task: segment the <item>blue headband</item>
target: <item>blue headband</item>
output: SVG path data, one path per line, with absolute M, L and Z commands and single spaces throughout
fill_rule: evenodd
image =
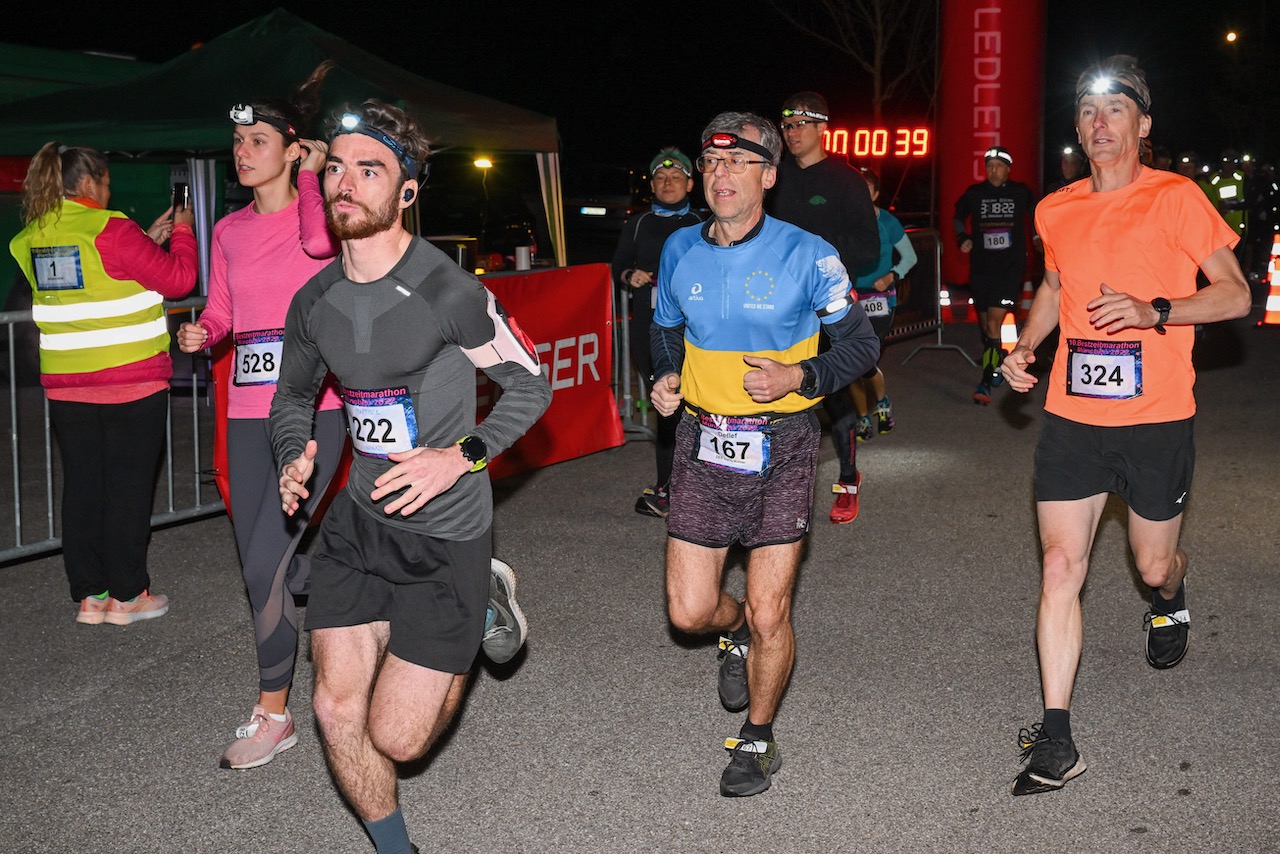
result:
M 410 178 L 416 179 L 420 176 L 416 160 L 409 154 L 402 144 L 381 130 L 367 124 L 360 115 L 352 113 L 346 113 L 341 118 L 331 134 L 331 140 L 342 134 L 358 133 L 371 138 L 383 144 L 392 151 L 408 173 Z

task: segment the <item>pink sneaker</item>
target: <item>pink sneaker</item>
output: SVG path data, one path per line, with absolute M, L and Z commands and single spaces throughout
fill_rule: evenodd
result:
M 104 616 L 105 622 L 115 625 L 128 625 L 137 621 L 161 617 L 167 613 L 169 606 L 167 597 L 163 595 L 154 595 L 145 590 L 131 601 L 123 602 L 111 597 Z
M 99 599 L 94 596 L 88 596 L 81 600 L 75 622 L 91 625 L 98 625 L 104 622 L 109 602 L 109 596 Z
M 237 738 L 228 746 L 219 762 L 220 768 L 239 770 L 257 767 L 268 763 L 279 753 L 296 745 L 298 740 L 290 713 L 286 708 L 284 722 L 275 721 L 261 705 L 255 705 L 250 721 L 237 728 Z

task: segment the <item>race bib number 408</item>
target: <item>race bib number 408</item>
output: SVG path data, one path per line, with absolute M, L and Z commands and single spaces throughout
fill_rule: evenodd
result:
M 415 411 L 406 387 L 382 390 L 364 390 L 342 389 L 341 394 L 346 412 L 353 449 L 362 456 L 385 459 L 392 453 L 408 451 L 415 447 L 418 438 Z
M 1115 400 L 1135 398 L 1142 395 L 1142 360 L 1141 341 L 1096 341 L 1084 339 L 1068 339 L 1067 394 L 1075 396 Z

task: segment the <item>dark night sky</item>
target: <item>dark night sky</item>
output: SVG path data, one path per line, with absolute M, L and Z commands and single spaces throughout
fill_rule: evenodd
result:
M 459 2 L 406 4 L 371 0 L 334 15 L 329 5 L 285 3 L 296 14 L 423 76 L 557 117 L 563 141 L 565 170 L 589 161 L 632 163 L 667 142 L 692 147 L 704 122 L 721 109 L 753 109 L 773 117 L 781 100 L 792 91 L 813 88 L 828 94 L 835 117 L 852 119 L 869 112 L 865 76 L 848 58 L 791 29 L 767 0 L 714 4 L 699 0 L 676 4 Z M 1134 53 L 1148 70 L 1154 95 L 1154 141 L 1176 151 L 1194 147 L 1207 156 L 1229 145 L 1262 149 L 1267 129 L 1247 60 L 1233 55 L 1221 39 L 1228 26 L 1245 34 L 1238 51 L 1261 40 L 1261 11 L 1280 0 L 1243 0 L 1227 5 L 1195 0 L 1047 0 L 1046 148 L 1071 140 L 1070 87 L 1088 59 L 1116 52 Z M 4 40 L 72 49 L 110 50 L 160 62 L 268 11 L 270 6 L 238 0 L 193 4 L 141 0 L 104 9 L 52 18 L 31 4 L 21 4 L 31 21 L 10 20 Z M 902 110 L 923 112 L 928 99 L 919 93 Z M 1272 11 L 1272 32 L 1280 31 L 1280 11 Z

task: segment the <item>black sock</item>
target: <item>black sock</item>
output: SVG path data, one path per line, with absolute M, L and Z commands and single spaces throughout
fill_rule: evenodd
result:
M 743 646 L 750 646 L 751 635 L 749 626 L 745 619 L 740 627 L 729 632 L 730 636 L 736 644 Z
M 755 724 L 748 720 L 743 725 L 740 731 L 740 737 L 747 740 L 755 740 L 774 741 L 772 721 L 764 724 Z
M 1042 727 L 1042 732 L 1052 740 L 1071 740 L 1070 714 L 1068 709 L 1053 709 L 1045 708 Z
M 1164 599 L 1158 588 L 1152 588 L 1152 607 L 1154 612 L 1161 614 L 1173 614 L 1185 608 L 1185 581 L 1179 587 L 1173 599 L 1169 600 Z

